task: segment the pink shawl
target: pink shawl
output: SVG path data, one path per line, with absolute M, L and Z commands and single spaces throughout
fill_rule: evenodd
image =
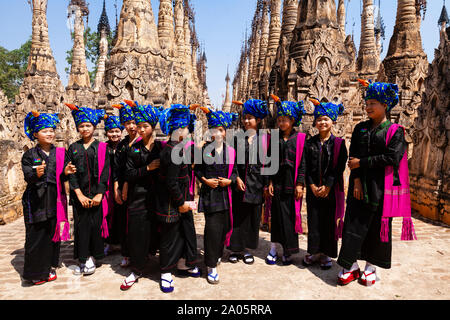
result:
M 304 145 L 306 138 L 306 134 L 302 133 L 298 133 L 297 137 L 296 154 L 296 159 L 295 176 L 295 181 L 294 185 L 296 186 L 297 182 L 297 178 L 298 170 L 302 157 L 302 156 Z M 295 232 L 298 233 L 303 233 L 302 226 L 301 216 L 302 198 L 298 199 L 300 200 L 295 200 Z
M 69 231 L 70 227 L 68 219 L 67 200 L 65 192 L 65 188 L 63 183 L 61 180 L 61 175 L 64 171 L 65 149 L 63 148 L 56 148 L 56 172 L 57 194 L 57 202 L 56 206 L 57 212 L 57 220 L 55 233 L 52 239 L 53 242 L 66 241 L 70 239 Z M 61 223 L 64 222 L 64 226 L 62 236 L 61 235 Z
M 414 230 L 413 223 L 411 217 L 409 174 L 407 156 L 406 150 L 399 164 L 399 177 L 402 184 L 399 186 L 393 186 L 393 177 L 394 171 L 393 166 L 387 166 L 385 169 L 385 180 L 384 201 L 380 237 L 382 242 L 389 242 L 389 218 L 396 217 L 403 217 L 401 240 L 417 240 Z M 386 141 L 386 145 L 388 145 L 392 137 L 400 126 L 405 131 L 403 127 L 397 124 L 392 124 L 387 133 Z
M 229 202 L 230 220 L 230 229 L 226 235 L 225 244 L 228 247 L 230 245 L 230 241 L 233 229 L 233 222 L 232 201 L 232 194 L 231 185 L 227 187 L 228 191 Z M 228 179 L 232 178 L 231 177 L 234 165 L 235 155 L 235 151 L 232 147 L 228 146 L 227 146 L 229 158 L 228 156 L 229 165 L 228 174 Z
M 102 199 L 102 203 L 101 203 L 103 211 L 103 217 L 101 229 L 103 238 L 108 238 L 109 235 L 107 219 L 106 218 L 109 212 L 110 205 L 112 208 L 113 195 L 110 191 L 110 187 L 111 165 L 109 168 L 107 187 L 106 191 Z M 106 155 L 107 147 L 107 143 L 103 142 L 100 142 L 98 152 L 98 182 L 100 182 L 100 178 L 104 167 Z
M 345 212 L 345 197 L 343 176 L 341 174 L 338 178 L 334 186 L 335 198 L 336 198 L 335 221 L 335 240 L 342 238 L 343 224 L 343 219 Z M 341 146 L 344 141 L 343 139 L 336 137 L 334 143 L 334 147 L 333 168 L 336 168 L 338 161 Z
M 263 222 L 264 224 L 268 224 L 271 210 L 272 201 L 271 197 L 269 197 L 265 199 L 264 210 Z M 265 133 L 262 137 L 262 145 L 264 158 L 263 159 L 263 168 L 264 168 L 266 160 L 268 145 L 269 135 Z

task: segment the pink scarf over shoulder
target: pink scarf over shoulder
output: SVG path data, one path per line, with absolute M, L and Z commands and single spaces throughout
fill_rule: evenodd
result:
M 345 197 L 343 176 L 341 174 L 338 178 L 334 186 L 335 197 L 336 201 L 335 218 L 335 240 L 342 238 L 343 226 L 343 220 L 345 212 Z M 345 143 L 343 139 L 336 137 L 334 143 L 334 147 L 333 167 L 335 168 L 337 167 L 340 150 L 343 142 Z
M 394 170 L 393 166 L 387 166 L 385 169 L 385 180 L 384 201 L 380 237 L 382 242 L 389 242 L 389 218 L 396 217 L 403 217 L 401 240 L 417 240 L 414 230 L 413 223 L 411 217 L 410 194 L 409 173 L 407 155 L 406 150 L 399 164 L 399 170 L 398 170 L 401 186 L 394 186 L 393 183 Z M 397 124 L 392 124 L 387 133 L 386 141 L 386 145 L 388 145 L 391 139 L 399 127 L 405 130 L 403 127 Z
M 69 231 L 70 227 L 68 219 L 68 212 L 67 201 L 64 184 L 61 180 L 61 175 L 64 170 L 65 152 L 65 148 L 56 148 L 56 172 L 57 194 L 57 202 L 56 206 L 57 212 L 57 220 L 55 233 L 52 239 L 53 242 L 66 241 L 70 239 Z M 61 223 L 64 223 L 63 231 L 61 236 Z
M 103 216 L 101 229 L 103 238 L 108 238 L 109 235 L 107 219 L 106 218 L 109 212 L 110 207 L 112 208 L 113 195 L 110 191 L 110 187 L 111 165 L 109 168 L 107 187 L 106 191 L 102 199 L 102 206 Z M 98 182 L 100 182 L 100 178 L 104 167 L 107 149 L 107 143 L 103 142 L 100 142 L 98 152 Z

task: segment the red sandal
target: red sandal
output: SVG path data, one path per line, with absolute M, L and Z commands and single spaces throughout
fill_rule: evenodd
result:
M 123 291 L 129 290 L 134 284 L 134 283 L 138 282 L 138 278 L 135 279 L 135 280 L 128 282 L 127 281 L 125 278 L 122 284 L 121 283 L 120 289 Z
M 376 272 L 371 272 L 367 274 L 366 275 L 366 271 L 363 272 L 364 278 L 365 279 L 361 278 L 359 279 L 361 283 L 362 284 L 366 286 L 370 286 L 375 284 L 376 280 L 376 277 L 375 280 L 367 280 L 367 277 L 373 274 L 376 276 Z
M 347 274 L 351 274 L 346 278 L 338 277 L 338 284 L 341 285 L 346 285 L 353 281 L 358 279 L 359 277 L 360 279 L 360 269 L 355 269 L 357 270 L 347 272 L 342 274 L 342 276 L 346 275 Z

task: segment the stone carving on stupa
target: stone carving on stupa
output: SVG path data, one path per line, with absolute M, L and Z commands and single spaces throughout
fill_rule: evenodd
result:
M 410 160 L 410 175 L 412 208 L 416 210 L 425 217 L 444 222 L 450 226 L 450 148 L 449 144 L 450 134 L 450 98 L 449 94 L 450 86 L 450 31 L 448 15 L 444 4 L 438 24 L 440 28 L 440 43 L 435 52 L 434 60 L 429 67 L 429 73 L 423 84 L 424 89 L 420 106 L 417 110 L 412 137 L 414 148 L 413 156 Z

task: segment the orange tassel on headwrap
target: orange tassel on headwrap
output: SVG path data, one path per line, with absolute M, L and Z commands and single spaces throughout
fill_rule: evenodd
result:
M 128 106 L 132 107 L 136 107 L 136 103 L 134 101 L 128 100 L 124 100 L 124 101 Z
M 362 86 L 367 87 L 371 84 L 366 80 L 362 79 L 357 79 L 357 80 Z
M 281 102 L 280 98 L 277 96 L 273 94 L 270 95 L 273 100 L 278 103 L 279 102 Z
M 70 109 L 75 111 L 79 111 L 78 107 L 76 105 L 72 104 L 65 103 L 66 106 L 70 108 Z
M 320 105 L 320 101 L 315 98 L 309 98 L 310 101 L 316 106 Z

